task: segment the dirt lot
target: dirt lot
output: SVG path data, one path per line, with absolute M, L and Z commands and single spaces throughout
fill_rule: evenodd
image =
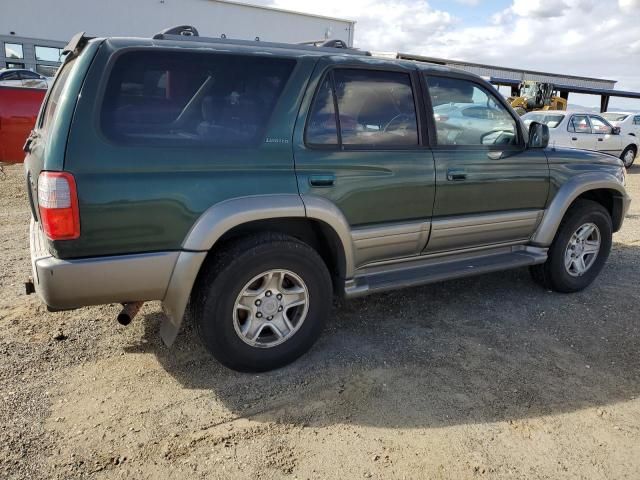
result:
M 11 167 L 0 185 L 0 462 L 0 478 L 93 478 L 97 479 L 278 478 L 320 479 L 333 478 L 573 478 L 640 479 L 640 166 L 631 170 L 628 180 L 630 193 L 636 198 L 622 232 L 616 234 L 613 252 L 603 274 L 589 290 L 575 295 L 552 294 L 532 284 L 526 269 L 454 281 L 337 304 L 327 329 L 311 353 L 285 369 L 262 375 L 237 374 L 220 366 L 206 354 L 189 327 L 171 350 L 164 347 L 157 334 L 161 317 L 159 304 L 148 304 L 129 328 L 115 323 L 116 306 L 87 308 L 72 312 L 47 313 L 35 296 L 24 296 L 21 283 L 29 273 L 27 229 L 29 215 L 21 167 Z

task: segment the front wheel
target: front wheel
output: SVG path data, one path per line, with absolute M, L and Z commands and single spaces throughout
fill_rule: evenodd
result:
M 294 238 L 278 234 L 261 234 L 234 243 L 216 254 L 207 264 L 197 284 L 194 301 L 194 313 L 201 339 L 206 347 L 221 364 L 240 371 L 266 371 L 286 365 L 307 351 L 320 335 L 324 322 L 330 311 L 332 298 L 332 284 L 326 265 L 315 250 Z
M 610 252 L 612 241 L 612 221 L 609 213 L 603 206 L 596 202 L 588 200 L 578 200 L 567 212 L 557 231 L 556 236 L 549 249 L 548 258 L 544 264 L 534 266 L 530 269 L 533 279 L 546 288 L 556 291 L 565 293 L 576 292 L 584 289 L 593 282 L 603 267 Z
M 635 160 L 637 152 L 636 148 L 630 144 L 623 152 L 620 157 L 624 164 L 625 168 L 630 168 L 633 164 Z

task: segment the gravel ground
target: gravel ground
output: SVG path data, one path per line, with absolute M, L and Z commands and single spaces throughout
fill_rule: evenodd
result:
M 636 198 L 621 233 L 615 234 L 612 255 L 598 280 L 587 291 L 569 296 L 547 292 L 532 283 L 526 269 L 469 278 L 336 304 L 326 331 L 311 352 L 292 365 L 272 373 L 256 375 L 240 374 L 221 367 L 206 354 L 189 325 L 172 349 L 164 347 L 159 338 L 160 304 L 150 302 L 129 328 L 116 324 L 117 306 L 86 308 L 71 312 L 47 313 L 35 296 L 24 296 L 22 282 L 30 273 L 27 235 L 29 214 L 20 166 L 6 168 L 7 179 L 0 181 L 0 423 L 0 478 L 110 479 L 267 478 L 398 478 L 537 478 L 640 479 L 640 311 L 640 166 L 630 170 L 628 191 Z

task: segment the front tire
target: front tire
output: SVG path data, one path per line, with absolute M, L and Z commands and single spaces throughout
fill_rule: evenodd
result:
M 625 168 L 630 168 L 633 164 L 635 160 L 637 154 L 637 150 L 632 144 L 624 150 L 620 157 L 624 164 Z
M 577 200 L 566 213 L 559 227 L 554 240 L 549 249 L 548 258 L 544 264 L 532 266 L 530 270 L 533 279 L 544 287 L 551 290 L 564 293 L 570 293 L 583 290 L 593 282 L 603 267 L 610 253 L 612 241 L 612 222 L 609 212 L 599 203 L 588 200 Z
M 332 282 L 325 263 L 315 250 L 295 238 L 284 235 L 267 233 L 245 238 L 224 248 L 209 260 L 196 285 L 193 310 L 200 337 L 205 346 L 219 362 L 234 370 L 258 372 L 279 368 L 291 362 L 309 350 L 320 334 L 332 304 Z

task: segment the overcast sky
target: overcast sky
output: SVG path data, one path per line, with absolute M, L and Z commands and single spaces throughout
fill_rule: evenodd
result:
M 293 10 L 356 20 L 355 43 L 360 48 L 379 51 L 397 51 L 516 67 L 618 80 L 616 89 L 640 91 L 640 0 L 351 0 L 248 0 L 252 2 Z M 624 106 L 640 110 L 640 100 L 612 100 L 610 107 Z M 572 101 L 590 106 L 599 104 L 599 97 L 574 96 Z

